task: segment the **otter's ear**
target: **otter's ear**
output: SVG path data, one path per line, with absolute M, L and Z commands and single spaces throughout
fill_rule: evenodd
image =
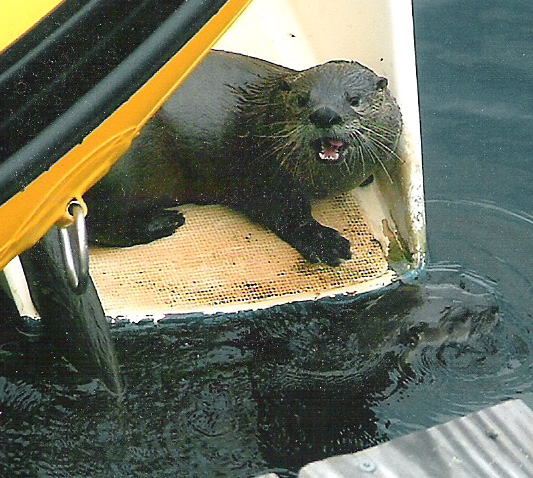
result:
M 379 77 L 376 84 L 376 90 L 384 90 L 388 85 L 388 79 L 384 77 Z

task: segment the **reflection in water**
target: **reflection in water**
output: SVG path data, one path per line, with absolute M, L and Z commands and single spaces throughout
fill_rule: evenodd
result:
M 411 366 L 415 377 L 422 378 L 417 385 L 407 383 L 404 391 L 381 402 L 376 409 L 381 425 L 386 428 L 392 438 L 411 431 L 435 425 L 456 416 L 467 414 L 509 398 L 522 398 L 532 407 L 531 355 L 533 348 L 532 338 L 533 330 L 532 312 L 533 308 L 533 257 L 531 253 L 533 225 L 531 216 L 518 211 L 511 211 L 490 203 L 456 200 L 429 200 L 427 206 L 430 222 L 430 249 L 433 260 L 454 259 L 466 266 L 475 267 L 478 273 L 466 272 L 471 280 L 495 294 L 499 307 L 498 322 L 490 333 L 477 334 L 462 343 L 446 342 L 437 348 L 429 347 L 412 357 Z M 424 413 L 413 413 L 413 410 L 424 410 Z M 442 263 L 438 268 L 449 267 Z
M 388 431 L 379 429 L 373 406 L 379 401 L 393 395 L 408 383 L 421 378 L 411 364 L 414 357 L 449 343 L 463 343 L 471 338 L 491 331 L 498 322 L 498 305 L 492 292 L 470 282 L 466 276 L 460 274 L 458 284 L 441 282 L 440 271 L 434 271 L 422 284 L 403 285 L 368 302 L 315 304 L 310 316 L 302 321 L 292 320 L 275 335 L 272 316 L 261 329 L 266 338 L 259 350 L 260 354 L 252 369 L 259 408 L 259 430 L 269 461 L 294 469 L 300 464 L 335 454 L 352 452 L 378 443 L 388 438 Z
M 3 414 L 1 432 L 10 438 L 2 448 L 1 462 L 10 464 L 8 470 L 33 473 L 54 471 L 55 476 L 107 476 L 111 468 L 115 476 L 218 476 L 252 476 L 260 471 L 275 470 L 283 476 L 292 476 L 303 464 L 329 455 L 354 451 L 380 442 L 393 436 L 390 427 L 378 417 L 379 405 L 409 389 L 429 385 L 434 377 L 464 381 L 464 375 L 455 370 L 463 363 L 479 362 L 480 352 L 491 362 L 491 374 L 497 375 L 505 357 L 491 349 L 480 351 L 501 325 L 500 300 L 492 285 L 452 265 L 428 270 L 426 278 L 407 283 L 364 301 L 333 300 L 276 308 L 263 312 L 221 317 L 198 322 L 122 327 L 113 330 L 126 387 L 120 403 L 97 381 L 82 384 L 78 373 L 67 378 L 68 364 L 55 364 L 44 374 L 42 368 L 32 376 L 26 375 L 28 361 L 42 352 L 36 342 L 32 354 L 10 344 L 2 361 L 11 368 L 9 375 L 0 385 L 0 402 Z M 24 380 L 15 378 L 24 372 Z

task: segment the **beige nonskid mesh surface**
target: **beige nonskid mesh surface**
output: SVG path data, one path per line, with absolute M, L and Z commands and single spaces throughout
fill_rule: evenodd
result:
M 107 314 L 112 317 L 202 312 L 207 313 L 255 309 L 297 300 L 307 300 L 343 293 L 358 293 L 376 289 L 392 282 L 396 276 L 389 268 L 379 243 L 374 240 L 354 198 L 349 194 L 315 204 L 313 211 L 319 221 L 338 230 L 351 241 L 353 258 L 338 268 L 307 263 L 295 250 L 272 233 L 235 212 L 221 206 L 180 206 L 186 218 L 186 224 L 177 230 L 173 236 L 156 241 L 150 244 L 119 249 L 94 248 L 91 252 L 91 271 Z

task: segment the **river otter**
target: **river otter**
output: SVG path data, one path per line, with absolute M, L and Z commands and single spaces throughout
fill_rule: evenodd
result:
M 351 257 L 350 243 L 335 230 L 318 223 L 311 214 L 311 199 L 331 196 L 359 185 L 370 178 L 375 170 L 397 157 L 394 151 L 401 129 L 401 116 L 397 104 L 387 88 L 387 81 L 359 63 L 348 61 L 333 61 L 302 71 L 297 71 L 262 60 L 235 53 L 213 51 L 208 56 L 146 126 L 131 148 L 119 161 L 105 178 L 87 193 L 89 235 L 94 242 L 101 245 L 124 246 L 148 242 L 171 234 L 185 219 L 173 206 L 186 203 L 227 205 L 272 230 L 311 262 L 323 262 L 334 266 Z

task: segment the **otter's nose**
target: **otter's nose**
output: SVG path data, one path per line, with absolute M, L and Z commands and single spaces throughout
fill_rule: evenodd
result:
M 321 107 L 313 112 L 310 116 L 310 121 L 314 124 L 319 127 L 328 127 L 332 126 L 341 122 L 341 116 L 337 112 L 332 109 L 328 107 Z

